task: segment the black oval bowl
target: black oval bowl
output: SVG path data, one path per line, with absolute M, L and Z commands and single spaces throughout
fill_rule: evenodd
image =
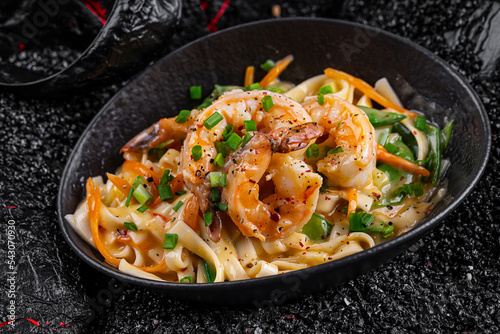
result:
M 77 254 L 92 267 L 111 276 L 129 283 L 160 290 L 182 299 L 226 304 L 253 303 L 258 306 L 281 303 L 302 293 L 309 293 L 337 285 L 379 266 L 406 249 L 440 223 L 471 191 L 485 169 L 491 145 L 491 137 L 487 115 L 478 97 L 465 80 L 441 59 L 425 49 L 407 40 L 378 29 L 343 21 L 320 19 L 284 19 L 247 24 L 213 34 L 187 45 L 160 60 L 121 90 L 95 117 L 78 142 L 65 168 L 60 186 L 58 201 L 60 226 L 64 237 Z M 191 108 L 200 101 L 190 101 L 188 87 L 201 84 L 205 95 L 210 92 L 214 84 L 242 84 L 247 65 L 259 65 L 267 59 L 279 59 L 292 53 L 295 59 L 280 78 L 297 83 L 322 72 L 328 66 L 346 71 L 372 84 L 381 77 L 388 77 L 406 107 L 424 111 L 427 117 L 442 127 L 446 118 L 455 120 L 452 138 L 446 156 L 452 161 L 446 177 L 449 181 L 448 193 L 421 224 L 401 236 L 363 252 L 335 261 L 282 275 L 241 281 L 204 284 L 181 284 L 146 280 L 124 274 L 105 262 L 102 256 L 82 239 L 64 219 L 65 215 L 74 212 L 78 204 L 84 199 L 86 178 L 115 170 L 122 162 L 119 150 L 131 137 L 162 117 L 174 116 L 182 109 Z M 257 71 L 256 78 L 261 78 L 263 74 Z

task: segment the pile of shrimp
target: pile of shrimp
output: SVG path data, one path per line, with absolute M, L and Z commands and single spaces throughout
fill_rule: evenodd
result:
M 187 224 L 196 230 L 197 222 L 207 211 L 212 210 L 210 173 L 217 171 L 227 174 L 227 186 L 221 188 L 221 202 L 227 205 L 227 212 L 214 210 L 213 223 L 207 229 L 212 240 L 217 241 L 223 224 L 234 224 L 244 236 L 257 238 L 262 241 L 282 239 L 299 230 L 310 220 L 317 206 L 320 189 L 324 184 L 336 190 L 347 202 L 347 215 L 356 211 L 358 190 L 372 187 L 376 191 L 372 179 L 378 155 L 383 158 L 389 155 L 382 147 L 378 146 L 374 137 L 375 131 L 367 116 L 363 111 L 336 94 L 325 94 L 319 102 L 319 96 L 302 90 L 299 86 L 284 94 L 264 89 L 248 90 L 237 89 L 227 92 L 203 110 L 193 109 L 185 123 L 178 124 L 175 117 L 162 119 L 129 141 L 122 149 L 126 159 L 134 159 L 170 139 L 181 143 L 179 172 L 175 179 L 178 185 L 185 187 L 195 195 L 189 205 Z M 223 167 L 218 169 L 213 164 L 218 152 L 215 143 L 223 141 L 224 131 L 229 124 L 241 138 L 249 132 L 251 139 L 227 155 Z M 376 93 L 366 83 L 361 82 L 360 88 L 364 95 L 360 100 L 372 98 L 379 103 L 411 116 L 411 112 L 391 104 Z M 278 63 L 259 83 L 264 87 L 277 80 L 279 74 L 293 59 L 288 57 Z M 336 149 L 314 159 L 306 157 L 306 149 L 315 143 Z M 425 175 L 426 170 L 395 156 L 391 156 L 392 162 L 401 167 Z M 342 80 L 360 80 L 339 71 L 327 69 L 324 77 L 340 75 Z M 206 120 L 216 113 L 222 118 L 214 127 L 209 129 L 203 124 Z M 245 79 L 245 86 L 253 84 L 253 69 L 248 68 Z M 256 131 L 246 132 L 244 121 L 255 121 Z M 202 157 L 195 161 L 192 151 L 197 146 L 201 147 Z M 266 111 L 263 102 L 264 97 L 273 101 L 271 109 Z
M 183 127 L 175 122 L 175 118 L 163 119 L 134 138 L 122 148 L 123 152 L 148 150 L 169 139 L 183 139 L 180 161 L 180 174 L 185 185 L 195 196 L 197 203 L 192 209 L 204 213 L 212 207 L 210 196 L 211 188 L 209 173 L 220 170 L 227 175 L 227 186 L 222 188 L 222 202 L 228 205 L 227 213 L 216 211 L 214 223 L 210 230 L 219 230 L 222 223 L 230 219 L 243 235 L 257 238 L 263 241 L 284 238 L 302 228 L 310 219 L 316 208 L 320 189 L 324 181 L 322 174 L 329 185 L 345 189 L 346 198 L 355 202 L 355 189 L 364 187 L 370 183 L 376 160 L 376 145 L 373 128 L 364 112 L 337 96 L 328 93 L 323 104 L 319 104 L 316 97 L 308 99 L 302 105 L 282 94 L 266 90 L 256 90 L 250 91 L 234 90 L 225 94 L 203 111 L 195 111 Z M 257 128 L 246 144 L 227 156 L 223 168 L 219 170 L 212 164 L 217 152 L 215 142 L 222 141 L 224 129 L 229 125 L 241 136 L 245 135 L 244 121 L 254 120 Z M 330 154 L 312 164 L 306 163 L 305 150 L 319 139 L 335 147 L 342 147 L 342 152 Z M 203 122 L 215 113 L 222 115 L 222 120 L 210 130 L 205 127 Z M 198 161 L 193 160 L 192 148 L 198 145 L 202 148 L 202 157 Z M 262 102 L 264 97 L 271 97 L 274 105 L 269 111 L 265 111 Z

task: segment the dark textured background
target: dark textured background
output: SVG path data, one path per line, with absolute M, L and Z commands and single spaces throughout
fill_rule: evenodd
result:
M 272 17 L 271 4 L 281 4 L 281 16 L 313 16 L 346 19 L 378 27 L 405 37 L 427 48 L 444 59 L 466 77 L 481 98 L 488 112 L 493 134 L 493 149 L 485 175 L 469 198 L 434 231 L 401 255 L 382 267 L 334 289 L 271 308 L 239 307 L 228 308 L 184 303 L 150 290 L 123 286 L 83 264 L 70 249 L 59 232 L 55 201 L 60 176 L 73 146 L 91 119 L 124 83 L 89 93 L 78 93 L 58 101 L 22 99 L 0 91 L 0 287 L 0 321 L 6 321 L 6 224 L 9 219 L 14 220 L 17 231 L 17 313 L 19 317 L 33 319 L 46 329 L 21 318 L 14 327 L 2 326 L 0 332 L 13 333 L 101 333 L 228 332 L 261 333 L 285 332 L 436 333 L 500 333 L 500 213 L 498 208 L 500 143 L 499 74 L 497 60 L 500 55 L 500 4 L 476 1 L 371 1 L 310 1 L 302 3 L 232 0 L 218 22 L 209 26 L 224 1 L 209 2 L 190 0 L 184 2 L 183 18 L 171 45 L 171 50 L 209 33 L 208 27 L 221 29 L 241 23 Z M 55 50 L 27 51 L 9 60 L 49 69 L 74 56 L 71 51 L 58 46 Z

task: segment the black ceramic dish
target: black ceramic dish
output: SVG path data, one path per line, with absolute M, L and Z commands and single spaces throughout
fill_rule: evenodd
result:
M 465 80 L 440 59 L 428 51 L 411 42 L 381 30 L 347 22 L 319 19 L 285 19 L 248 24 L 214 34 L 185 46 L 162 59 L 135 79 L 117 94 L 92 121 L 77 144 L 68 162 L 61 182 L 58 201 L 60 224 L 64 237 L 78 255 L 93 268 L 124 281 L 146 287 L 160 290 L 182 299 L 225 304 L 252 303 L 256 305 L 279 304 L 291 297 L 337 285 L 379 266 L 400 253 L 435 227 L 470 193 L 485 168 L 491 145 L 489 122 L 481 102 Z M 64 219 L 65 214 L 74 212 L 78 204 L 84 197 L 84 182 L 88 176 L 105 175 L 106 171 L 114 171 L 123 161 L 118 152 L 121 146 L 136 134 L 160 118 L 176 115 L 181 109 L 192 107 L 197 103 L 189 99 L 188 87 L 202 84 L 204 94 L 210 92 L 214 84 L 242 84 L 246 65 L 258 65 L 268 59 L 279 59 L 291 53 L 296 59 L 283 74 L 282 79 L 297 83 L 321 72 L 329 66 L 346 71 L 371 83 L 384 76 L 391 82 L 406 107 L 424 111 L 427 117 L 442 127 L 446 119 L 455 119 L 452 139 L 446 155 L 452 161 L 446 177 L 449 181 L 448 193 L 427 218 L 417 227 L 401 236 L 366 251 L 332 262 L 277 276 L 234 282 L 203 284 L 179 284 L 146 280 L 126 275 L 104 262 L 102 256 L 77 235 Z M 264 73 L 257 73 L 255 78 L 260 78 Z

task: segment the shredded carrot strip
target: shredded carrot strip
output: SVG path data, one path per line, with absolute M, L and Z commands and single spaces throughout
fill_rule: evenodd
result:
M 100 237 L 99 232 L 99 223 L 101 204 L 102 206 L 99 188 L 94 186 L 92 178 L 89 178 L 86 185 L 87 195 L 87 203 L 89 211 L 89 218 L 91 226 L 91 231 L 93 236 L 94 242 L 98 250 L 105 259 L 106 261 L 115 266 L 118 267 L 120 260 L 110 254 Z
M 160 263 L 154 266 L 150 267 L 143 267 L 135 266 L 138 268 L 146 272 L 152 273 L 153 272 L 161 272 L 168 268 L 165 262 L 164 258 L 163 258 Z
M 356 212 L 357 202 L 357 192 L 355 188 L 350 188 L 346 190 L 346 192 L 348 200 L 348 213 L 347 211 L 348 218 L 350 213 L 354 213 Z
M 107 173 L 107 176 L 109 180 L 113 183 L 115 187 L 119 189 L 124 195 L 128 196 L 129 193 L 131 188 L 132 188 L 128 181 L 125 180 L 113 174 L 109 173 Z
M 162 202 L 161 198 L 159 197 L 157 197 L 155 201 L 153 203 L 149 208 L 152 209 L 156 209 Z
M 136 161 L 131 160 L 127 160 L 123 163 L 122 168 L 122 170 L 131 172 L 145 176 L 146 178 L 151 177 L 152 177 L 156 186 L 160 185 L 160 176 L 155 172 L 146 166 Z
M 385 162 L 389 164 L 403 169 L 414 174 L 424 176 L 429 176 L 430 172 L 425 168 L 407 160 L 389 153 L 383 146 L 377 143 L 377 160 L 380 161 Z
M 288 55 L 288 56 L 276 63 L 274 67 L 268 72 L 260 82 L 260 86 L 264 88 L 265 88 L 270 84 L 277 79 L 277 78 L 283 71 L 293 60 L 294 59 L 292 55 Z
M 330 68 L 326 68 L 324 72 L 326 76 L 332 79 L 341 80 L 345 80 L 359 90 L 368 97 L 381 105 L 386 108 L 391 108 L 406 116 L 414 118 L 418 116 L 417 114 L 401 107 L 395 104 L 388 100 L 377 92 L 374 88 L 364 81 L 349 74 L 341 71 Z
M 120 260 L 109 253 L 99 234 L 99 222 L 101 206 L 102 205 L 99 188 L 94 186 L 92 178 L 89 178 L 86 184 L 87 198 L 87 204 L 89 211 L 89 218 L 91 226 L 91 230 L 95 244 L 98 250 L 105 259 L 106 261 L 118 268 Z M 164 258 L 160 263 L 151 267 L 143 267 L 135 266 L 138 268 L 147 272 L 151 272 L 164 271 L 167 267 Z
M 181 190 L 184 184 L 183 174 L 181 173 L 180 173 L 175 177 L 169 183 L 171 186 L 172 192 L 174 193 Z
M 253 83 L 254 81 L 254 67 L 252 66 L 248 66 L 246 69 L 244 82 L 244 86 L 247 87 Z

